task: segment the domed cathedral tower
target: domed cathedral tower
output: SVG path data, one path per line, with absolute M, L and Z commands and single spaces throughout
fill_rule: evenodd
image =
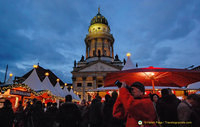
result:
M 114 49 L 113 51 L 114 40 L 113 36 L 110 32 L 110 27 L 109 27 L 107 19 L 100 13 L 100 9 L 99 7 L 97 15 L 92 18 L 88 31 L 89 32 L 86 36 L 85 40 L 86 48 L 86 54 L 84 58 L 83 54 L 80 60 L 81 61 L 76 62 L 76 60 L 74 61 L 74 65 L 72 73 L 73 89 L 81 98 L 82 99 L 91 100 L 93 95 L 95 94 L 91 91 L 96 91 L 97 88 L 100 87 L 104 86 L 104 80 L 107 73 L 115 71 L 119 71 L 122 69 L 123 65 L 121 61 L 119 59 L 117 54 L 114 58 Z
M 109 61 L 109 62 L 113 61 L 114 55 L 113 46 L 114 42 L 114 38 L 113 37 L 111 33 L 110 35 L 110 28 L 109 26 L 106 18 L 100 14 L 100 7 L 98 10 L 98 13 L 91 21 L 88 31 L 89 32 L 85 39 L 86 49 L 86 58 L 88 62 L 91 61 L 96 60 L 95 57 L 101 57 L 101 60 Z

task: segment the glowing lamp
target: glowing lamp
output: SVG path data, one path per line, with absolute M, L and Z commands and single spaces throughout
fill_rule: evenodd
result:
M 65 83 L 65 86 L 67 86 L 67 83 Z
M 61 81 L 59 80 L 61 79 L 57 79 L 57 82 Z
M 11 77 L 14 75 L 11 73 L 8 75 Z
M 47 72 L 46 71 L 45 76 L 49 76 L 49 73 Z
M 38 65 L 33 65 L 33 68 L 38 68 Z
M 156 75 L 152 72 L 147 72 L 145 73 L 149 76 L 153 76 Z
M 127 53 L 126 56 L 129 57 L 131 56 L 131 53 Z
M 152 72 L 150 73 L 152 77 L 153 76 L 156 75 Z
M 74 86 L 71 86 L 71 90 L 73 87 Z

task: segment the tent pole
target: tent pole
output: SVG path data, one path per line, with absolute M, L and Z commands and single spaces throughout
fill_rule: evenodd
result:
M 152 81 L 153 93 L 155 93 L 155 88 L 154 83 L 154 79 L 152 79 Z

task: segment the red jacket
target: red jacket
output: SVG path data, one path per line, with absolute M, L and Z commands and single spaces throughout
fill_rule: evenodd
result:
M 154 122 L 156 119 L 156 115 L 154 107 L 152 101 L 146 96 L 144 96 L 140 99 L 134 99 L 134 97 L 130 94 L 126 88 L 121 88 L 119 94 L 119 96 L 116 101 L 113 108 L 113 116 L 119 119 L 122 119 L 127 118 L 126 125 L 126 127 L 137 127 L 139 126 L 138 123 L 139 120 L 143 121 L 143 125 L 145 121 L 149 121 Z M 147 125 L 145 123 L 145 127 L 148 126 L 155 126 L 155 124 L 151 124 Z

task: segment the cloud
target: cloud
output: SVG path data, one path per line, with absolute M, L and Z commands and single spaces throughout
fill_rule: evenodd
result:
M 125 1 L 117 0 L 115 2 L 111 1 L 105 1 L 99 0 L 95 1 L 91 0 L 87 1 L 71 1 L 61 0 L 57 1 L 37 0 L 32 1 L 28 0 L 20 0 L 16 1 L 0 1 L 0 49 L 0 80 L 2 81 L 4 77 L 4 72 L 6 64 L 10 65 L 8 70 L 16 76 L 21 76 L 31 69 L 33 64 L 37 64 L 39 62 L 41 66 L 54 72 L 65 82 L 71 82 L 71 72 L 73 68 L 73 64 L 74 60 L 79 61 L 82 55 L 85 55 L 85 44 L 84 39 L 88 31 L 91 19 L 97 14 L 97 9 L 100 4 L 101 10 L 101 14 L 107 18 L 112 33 L 115 39 L 114 48 L 114 53 L 118 55 L 122 61 L 126 54 L 128 52 L 132 53 L 132 59 L 134 62 L 138 62 L 140 67 L 148 66 L 173 67 L 184 68 L 193 64 L 197 66 L 199 65 L 200 29 L 200 1 L 196 0 L 191 1 L 185 0 L 176 0 L 172 1 L 160 0 L 148 0 L 133 1 L 129 0 Z

